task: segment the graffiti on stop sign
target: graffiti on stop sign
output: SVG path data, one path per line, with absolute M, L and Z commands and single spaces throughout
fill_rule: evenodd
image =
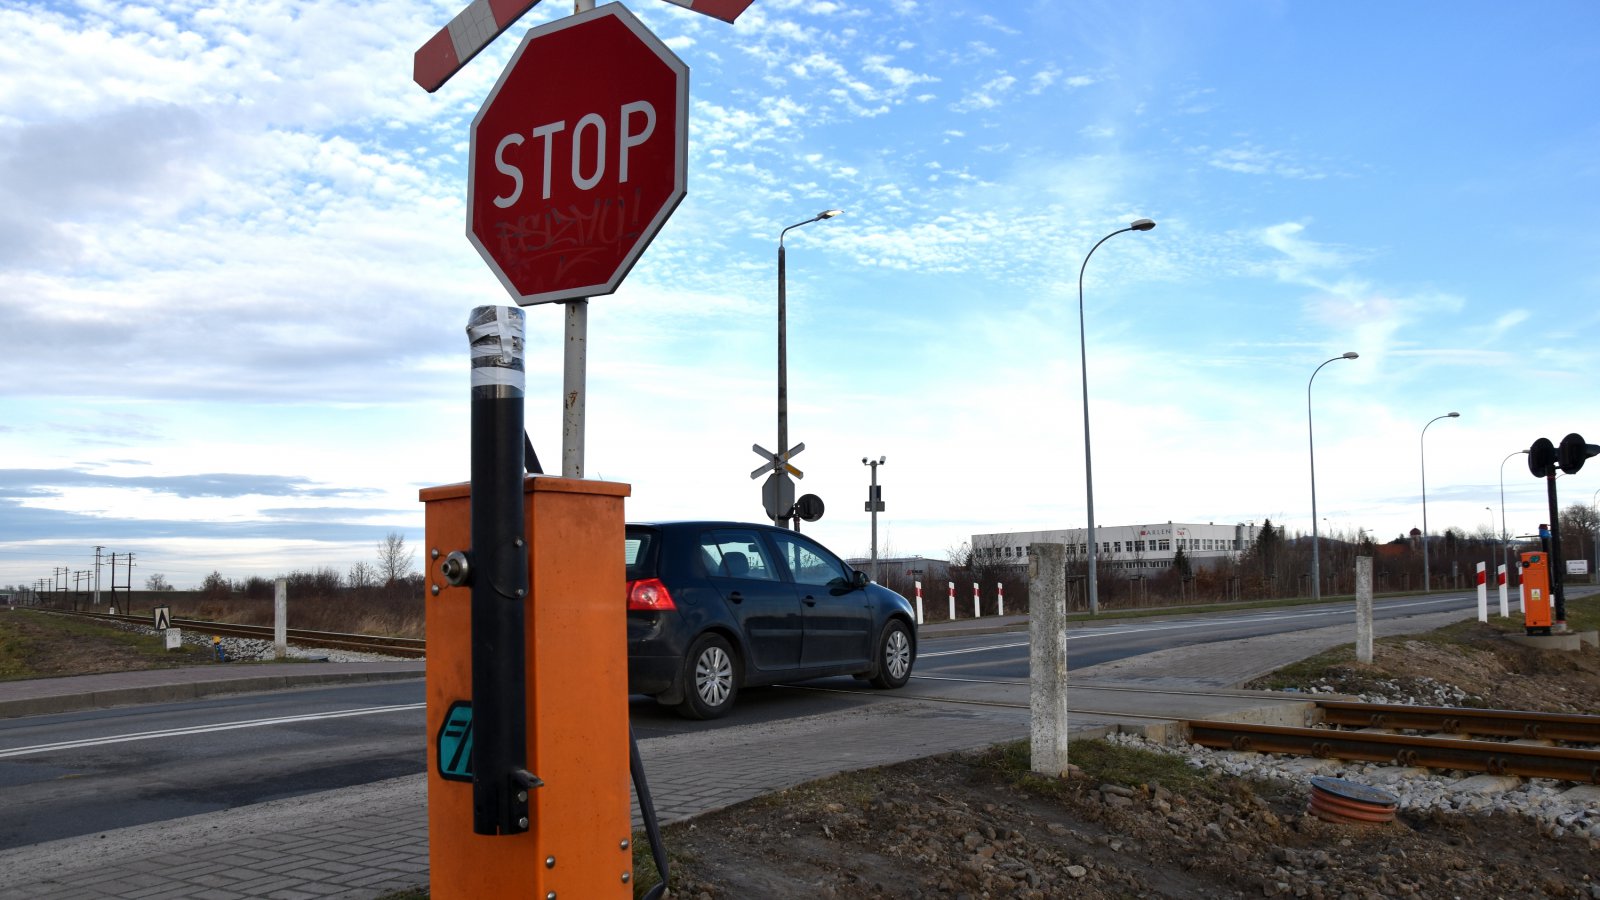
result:
M 525 305 L 612 293 L 686 192 L 687 67 L 623 7 L 613 4 L 531 30 L 473 121 L 469 173 L 469 237 L 517 301 Z

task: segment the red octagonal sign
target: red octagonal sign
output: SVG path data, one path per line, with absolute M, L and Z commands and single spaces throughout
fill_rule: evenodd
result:
M 520 306 L 613 293 L 686 193 L 688 68 L 621 4 L 611 4 L 531 29 L 472 122 L 469 167 L 468 236 Z

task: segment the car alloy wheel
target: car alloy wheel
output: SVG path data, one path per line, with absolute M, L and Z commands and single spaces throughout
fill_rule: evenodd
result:
M 911 669 L 914 663 L 914 651 L 908 627 L 903 620 L 896 618 L 887 623 L 880 638 L 876 670 L 869 680 L 873 686 L 885 689 L 901 688 L 908 682 Z
M 897 681 L 903 680 L 908 676 L 911 664 L 911 649 L 909 640 L 903 629 L 892 629 L 885 642 L 883 663 L 891 678 Z
M 696 659 L 694 671 L 694 689 L 704 706 L 717 708 L 728 702 L 733 686 L 733 667 L 731 659 L 721 646 L 713 644 L 705 648 Z

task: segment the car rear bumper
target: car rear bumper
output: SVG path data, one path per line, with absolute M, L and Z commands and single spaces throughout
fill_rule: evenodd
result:
M 641 656 L 630 653 L 628 669 L 628 682 L 630 694 L 660 695 L 671 691 L 681 665 L 681 659 L 677 657 Z

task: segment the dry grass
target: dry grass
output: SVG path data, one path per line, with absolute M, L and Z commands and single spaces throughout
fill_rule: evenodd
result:
M 291 595 L 287 601 L 288 625 L 294 628 L 336 632 L 416 638 L 424 637 L 424 606 L 422 596 L 398 596 L 372 592 L 364 596 L 347 594 L 330 598 L 318 597 L 298 598 Z M 175 592 L 166 603 L 174 617 L 236 624 L 273 625 L 274 605 L 272 598 L 248 599 L 237 595 L 224 599 L 209 599 L 198 593 Z

